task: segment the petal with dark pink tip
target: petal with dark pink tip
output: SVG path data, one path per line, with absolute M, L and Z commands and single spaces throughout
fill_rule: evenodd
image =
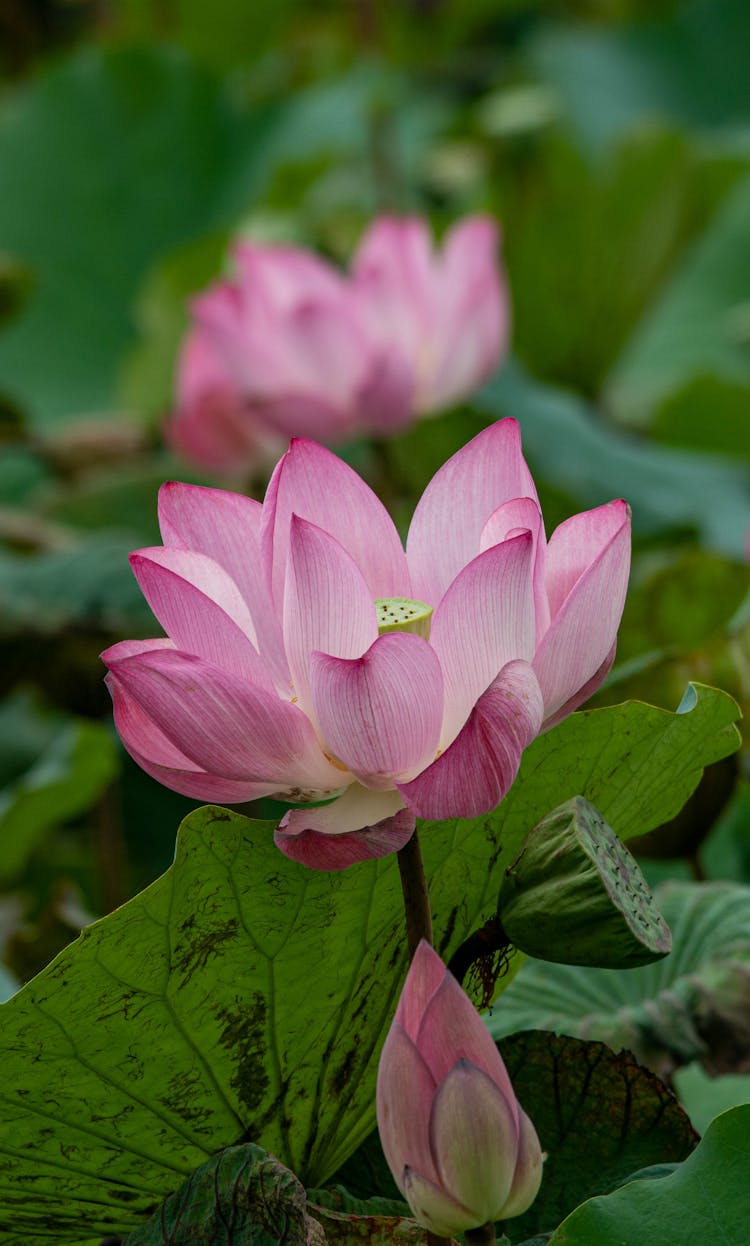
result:
M 531 667 L 526 662 L 516 661 L 508 664 L 477 703 L 460 733 L 444 753 L 411 782 L 398 785 L 408 805 L 417 817 L 437 820 L 460 817 L 473 817 L 493 810 L 510 788 L 516 776 L 523 751 L 540 731 L 543 713 L 543 702 L 538 682 Z
M 546 583 L 552 618 L 556 615 L 572 588 L 615 536 L 629 530 L 630 520 L 630 511 L 626 501 L 616 500 L 592 510 L 574 515 L 559 525 L 552 534 L 548 543 L 545 562 Z
M 269 570 L 276 604 L 281 608 L 288 557 L 292 514 L 308 520 L 335 538 L 351 556 L 365 579 L 372 599 L 412 595 L 404 551 L 392 520 L 378 498 L 353 470 L 323 447 L 303 439 L 295 439 L 273 473 L 264 502 L 261 541 L 264 559 Z
M 562 602 L 555 607 L 556 593 L 552 593 L 553 616 L 549 628 L 537 650 L 533 664 L 544 696 L 545 716 L 548 720 L 597 674 L 612 649 L 624 606 L 630 567 L 630 515 L 623 509 L 619 525 L 568 590 Z M 551 541 L 548 550 L 548 583 L 550 574 L 552 546 Z
M 340 787 L 341 775 L 321 754 L 311 724 L 295 706 L 192 655 L 164 649 L 158 652 L 138 654 L 109 664 L 113 674 L 165 737 L 197 766 L 219 777 L 270 784 L 276 791 L 294 787 L 326 792 Z
M 280 626 L 271 605 L 270 584 L 267 580 L 260 552 L 261 505 L 257 501 L 229 491 L 168 481 L 159 491 L 159 523 L 165 545 L 207 555 L 229 574 L 247 604 L 254 626 L 259 650 L 281 679 L 288 678 Z
M 452 974 L 447 970 L 444 979 L 426 1006 L 415 1041 L 417 1048 L 438 1085 L 460 1059 L 469 1061 L 489 1077 L 510 1104 L 511 1115 L 517 1120 L 518 1106 L 504 1062 L 482 1019 Z
M 307 866 L 323 870 L 338 870 L 367 859 L 375 859 L 399 851 L 412 836 L 415 825 L 414 816 L 405 809 L 397 792 L 371 792 L 354 783 L 340 798 L 328 805 L 316 808 L 292 810 L 285 815 L 275 833 L 275 842 L 284 855 Z
M 167 787 L 193 799 L 224 803 L 241 803 L 274 794 L 277 788 L 273 785 L 227 779 L 207 773 L 199 768 L 178 750 L 151 720 L 114 675 L 109 673 L 105 681 L 112 697 L 114 721 L 124 746 L 130 755 L 145 772 Z
M 398 1004 L 395 1018 L 410 1038 L 415 1042 L 417 1037 L 424 1013 L 430 1001 L 442 983 L 448 971 L 442 960 L 426 941 L 422 938 L 413 957 Z
M 483 529 L 490 516 L 504 503 L 514 498 L 537 498 L 535 486 L 522 454 L 519 426 L 514 419 L 504 419 L 483 430 L 444 464 L 428 485 L 414 513 L 407 540 L 407 554 L 414 596 L 435 607 L 457 574 L 479 553 Z
M 255 630 L 249 610 L 233 580 L 212 558 L 187 550 L 156 547 L 137 551 L 130 556 L 131 566 L 141 589 L 157 619 L 178 648 L 201 658 L 269 689 L 273 687 L 270 672 L 255 648 Z

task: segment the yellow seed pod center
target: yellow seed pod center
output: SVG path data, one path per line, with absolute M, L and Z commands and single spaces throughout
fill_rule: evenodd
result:
M 397 631 L 414 633 L 427 640 L 429 637 L 433 608 L 423 602 L 404 598 L 390 598 L 375 600 L 379 633 L 384 634 Z

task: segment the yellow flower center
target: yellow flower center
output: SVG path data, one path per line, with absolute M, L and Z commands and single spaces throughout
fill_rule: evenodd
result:
M 384 634 L 396 631 L 410 632 L 418 635 L 425 639 L 429 639 L 433 608 L 421 601 L 399 598 L 389 598 L 375 600 L 379 634 Z

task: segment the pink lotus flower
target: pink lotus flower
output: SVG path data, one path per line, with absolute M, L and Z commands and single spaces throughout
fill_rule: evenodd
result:
M 422 220 L 382 218 L 365 234 L 348 279 L 324 261 L 298 248 L 241 243 L 235 249 L 235 277 L 217 284 L 193 302 L 194 321 L 178 365 L 177 410 L 166 428 L 168 440 L 186 457 L 214 471 L 235 474 L 257 465 L 267 442 L 302 434 L 329 442 L 364 434 L 387 435 L 410 423 L 415 414 L 438 410 L 470 392 L 497 367 L 508 329 L 505 289 L 497 268 L 497 229 L 488 218 L 469 218 L 449 231 L 441 254 L 433 254 L 427 225 Z
M 380 1060 L 377 1089 L 378 1126 L 384 1152 L 397 1185 L 409 1203 L 415 1218 L 433 1233 L 447 1237 L 525 1212 L 537 1195 L 542 1176 L 542 1154 L 533 1124 L 519 1105 L 500 1054 L 471 1002 L 433 949 L 422 940 L 414 956 Z
M 231 804 L 273 794 L 292 803 L 330 802 L 287 812 L 275 837 L 285 855 L 328 870 L 396 850 L 409 839 L 417 817 L 436 819 L 477 816 L 494 808 L 513 783 L 523 750 L 537 734 L 576 708 L 602 681 L 611 664 L 628 580 L 630 541 L 629 510 L 620 500 L 567 520 L 546 543 L 535 486 L 522 456 L 518 424 L 508 418 L 484 430 L 444 465 L 428 486 L 414 513 L 405 553 L 394 525 L 377 497 L 350 468 L 318 444 L 296 439 L 275 469 L 263 504 L 220 490 L 167 483 L 160 492 L 159 511 L 164 546 L 140 550 L 130 557 L 136 577 L 167 638 L 119 643 L 104 653 L 117 726 L 126 747 L 147 773 L 188 796 Z

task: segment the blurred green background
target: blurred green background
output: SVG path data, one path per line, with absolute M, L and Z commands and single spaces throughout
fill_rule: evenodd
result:
M 371 216 L 384 209 L 427 214 L 438 232 L 467 212 L 491 212 L 501 220 L 513 309 L 512 356 L 488 386 L 461 410 L 421 422 L 383 449 L 359 441 L 340 450 L 372 482 L 388 481 L 389 503 L 402 530 L 426 481 L 446 456 L 501 414 L 517 416 L 550 528 L 570 513 L 622 495 L 633 505 L 636 554 L 616 666 L 597 703 L 637 696 L 674 710 L 689 678 L 719 684 L 746 704 L 750 696 L 750 210 L 750 7 L 745 0 L 391 0 L 304 3 L 299 0 L 0 0 L 0 960 L 17 981 L 30 977 L 89 920 L 132 896 L 170 863 L 178 820 L 194 805 L 149 780 L 125 757 L 113 732 L 98 652 L 114 641 L 156 630 L 127 565 L 128 550 L 158 541 L 155 492 L 164 478 L 204 479 L 169 456 L 159 432 L 170 405 L 175 354 L 186 324 L 185 299 L 219 274 L 235 232 L 311 246 L 344 264 Z M 642 846 L 652 876 L 750 879 L 750 793 L 743 755 L 710 775 L 680 821 Z

